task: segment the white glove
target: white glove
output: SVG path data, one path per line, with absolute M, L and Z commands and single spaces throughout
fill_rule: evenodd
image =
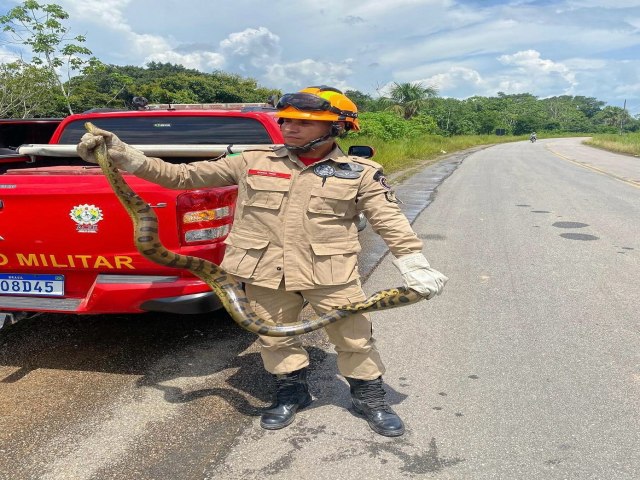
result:
M 109 155 L 118 168 L 134 173 L 146 160 L 145 155 L 140 151 L 130 146 L 123 142 L 113 133 L 100 129 L 96 129 L 97 134 L 87 133 L 82 136 L 81 140 L 76 149 L 79 156 L 84 160 L 91 163 L 98 163 L 95 157 L 95 148 L 102 144 L 106 144 Z
M 399 270 L 407 287 L 412 289 L 428 299 L 432 298 L 436 295 L 440 294 L 448 279 L 445 275 L 431 268 L 427 260 L 422 253 L 417 253 L 395 258 L 392 262 Z

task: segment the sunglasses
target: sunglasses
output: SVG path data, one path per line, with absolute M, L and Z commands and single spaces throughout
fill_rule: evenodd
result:
M 357 118 L 357 113 L 351 111 L 341 110 L 331 105 L 329 101 L 315 95 L 307 93 L 291 93 L 282 96 L 276 105 L 276 109 L 281 110 L 289 106 L 302 111 L 328 111 L 346 117 Z

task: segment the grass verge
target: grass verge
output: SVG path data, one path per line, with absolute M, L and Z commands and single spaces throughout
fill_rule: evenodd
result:
M 339 144 L 346 151 L 350 145 L 371 145 L 376 151 L 374 160 L 384 166 L 385 173 L 389 174 L 408 169 L 415 166 L 432 163 L 445 154 L 467 149 L 476 146 L 527 140 L 529 136 L 512 136 L 476 135 L 445 137 L 437 135 L 428 135 L 418 138 L 413 138 L 390 141 L 384 141 L 378 138 L 368 137 L 359 137 L 355 138 L 349 137 L 339 140 Z
M 591 140 L 585 142 L 585 144 L 611 151 L 636 156 L 640 156 L 640 133 L 627 133 L 622 135 L 614 134 L 601 134 L 593 135 Z

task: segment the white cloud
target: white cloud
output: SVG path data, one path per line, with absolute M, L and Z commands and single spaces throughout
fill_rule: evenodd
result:
M 622 9 L 627 8 L 640 7 L 640 1 L 636 0 L 616 0 L 614 3 L 609 0 L 568 0 L 566 3 L 569 8 L 595 8 L 597 7 L 611 9 Z
M 225 57 L 236 60 L 242 65 L 247 62 L 254 67 L 259 67 L 267 65 L 280 57 L 281 49 L 279 44 L 280 38 L 264 27 L 255 28 L 248 28 L 240 32 L 231 33 L 229 36 L 220 42 L 220 51 Z
M 121 55 L 131 60 L 123 63 L 132 64 L 143 64 L 153 61 L 180 64 L 188 68 L 192 68 L 206 71 L 221 68 L 225 63 L 224 56 L 215 52 L 203 50 L 182 53 L 175 50 L 174 46 L 175 42 L 171 37 L 145 32 L 139 33 L 133 30 L 124 11 L 129 8 L 135 8 L 135 3 L 130 0 L 84 0 L 80 1 L 66 0 L 65 7 L 72 18 L 83 20 L 90 25 L 87 35 L 90 39 L 91 33 L 97 30 L 111 39 L 110 45 L 113 49 L 120 50 Z
M 604 59 L 594 58 L 567 58 L 562 63 L 572 70 L 577 71 L 600 71 L 604 70 L 608 68 L 609 61 Z
M 439 60 L 456 58 L 462 55 L 476 55 L 501 52 L 505 45 L 512 44 L 517 36 L 518 24 L 510 20 L 499 20 L 487 24 L 477 25 L 458 31 L 444 31 L 422 39 L 417 39 L 410 44 L 405 44 L 405 48 L 391 50 L 380 53 L 380 62 L 394 67 L 400 66 L 402 67 L 419 65 Z
M 211 2 L 182 0 L 57 0 L 69 14 L 70 31 L 87 35 L 87 45 L 102 61 L 123 65 L 142 65 L 150 60 L 175 63 L 205 71 L 219 69 L 255 78 L 261 85 L 286 90 L 324 83 L 374 94 L 379 87 L 393 81 L 436 84 L 443 96 L 462 98 L 474 95 L 494 95 L 500 90 L 510 93 L 528 92 L 541 97 L 565 94 L 588 95 L 616 104 L 638 93 L 640 78 L 640 0 L 558 0 L 541 7 L 539 2 L 531 0 L 482 1 L 478 0 L 363 0 L 346 4 L 338 0 L 303 0 Z M 4 4 L 19 4 L 22 0 L 4 0 Z
M 155 53 L 150 55 L 145 58 L 145 63 L 153 61 L 163 63 L 170 63 L 182 65 L 186 67 L 202 71 L 209 71 L 219 69 L 226 63 L 224 57 L 216 53 L 210 52 L 196 52 L 181 54 L 169 49 L 168 51 Z
M 479 72 L 470 68 L 459 66 L 461 67 L 452 67 L 445 72 L 434 75 L 420 81 L 423 85 L 436 87 L 439 91 L 446 90 L 451 91 L 458 87 L 475 87 L 484 88 L 485 82 Z
M 473 92 L 484 91 L 487 87 L 486 82 L 478 71 L 471 68 L 460 66 L 447 66 L 439 65 L 432 70 L 441 72 L 416 80 L 409 80 L 409 83 L 419 83 L 424 87 L 434 87 L 438 90 L 438 94 L 442 96 L 450 96 L 450 92 Z M 390 90 L 396 82 L 389 82 L 377 92 L 382 95 L 388 95 Z M 462 97 L 474 95 L 474 93 L 462 94 Z M 404 79 L 397 82 L 403 83 Z
M 347 79 L 352 72 L 351 66 L 352 60 L 348 59 L 342 62 L 336 63 L 306 59 L 302 61 L 282 64 L 276 64 L 268 66 L 265 77 L 275 85 L 283 85 L 290 88 L 297 89 L 312 85 L 324 84 L 344 90 L 349 87 Z
M 130 4 L 132 0 L 84 0 L 82 1 L 65 1 L 67 10 L 75 18 L 85 20 L 92 23 L 106 26 L 110 29 L 116 30 L 121 29 L 129 30 L 128 25 L 121 11 Z
M 604 64 L 594 60 L 587 61 L 576 59 L 571 65 L 542 58 L 539 52 L 531 49 L 493 57 L 486 56 L 456 61 L 451 60 L 429 64 L 403 71 L 398 73 L 399 81 L 414 81 L 417 77 L 422 84 L 437 87 L 441 96 L 463 98 L 479 95 L 484 96 L 493 96 L 500 91 L 510 94 L 523 93 L 531 93 L 540 97 L 568 94 L 574 94 L 581 81 L 579 74 L 583 71 L 597 71 Z
M 575 74 L 562 63 L 557 63 L 547 59 L 542 59 L 539 52 L 531 50 L 521 51 L 511 55 L 503 55 L 497 58 L 502 63 L 506 65 L 513 65 L 519 68 L 521 73 L 538 77 L 548 75 L 558 74 L 571 85 L 575 84 Z
M 20 57 L 14 52 L 13 52 L 6 48 L 2 47 L 0 47 L 0 62 L 3 63 L 12 62 L 18 60 Z

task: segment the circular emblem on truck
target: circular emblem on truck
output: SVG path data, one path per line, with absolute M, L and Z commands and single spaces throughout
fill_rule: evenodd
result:
M 71 218 L 77 225 L 76 227 L 78 232 L 87 233 L 97 233 L 97 223 L 103 219 L 102 210 L 95 205 L 85 204 L 74 206 L 71 210 L 69 214 Z

